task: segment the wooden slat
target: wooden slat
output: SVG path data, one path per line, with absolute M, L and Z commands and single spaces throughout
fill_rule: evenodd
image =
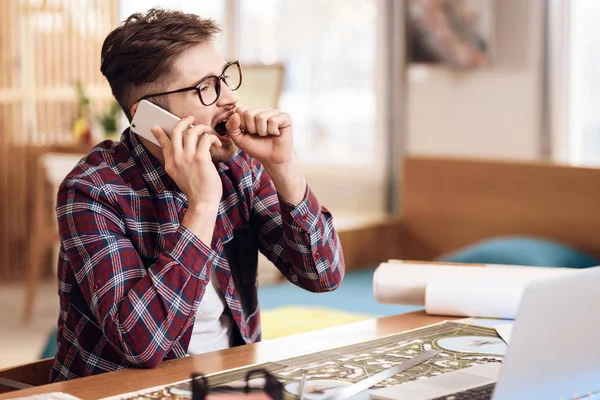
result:
M 82 31 L 82 44 L 85 50 L 85 64 L 82 65 L 83 69 L 82 80 L 84 82 L 93 82 L 93 76 L 97 75 L 93 63 L 94 57 L 93 53 L 97 53 L 99 50 L 88 44 L 95 43 L 95 30 L 93 30 L 88 26 Z M 98 23 L 99 11 L 98 5 L 94 2 L 92 2 L 91 7 L 96 11 L 92 17 L 97 28 L 99 28 L 97 24 Z M 79 2 L 82 4 L 81 9 L 82 15 L 85 11 L 83 4 L 83 2 Z
M 66 55 L 65 53 L 64 59 L 66 62 L 63 71 L 68 72 L 68 76 L 72 79 L 74 84 L 75 79 L 77 79 L 75 72 L 75 64 L 71 58 L 72 54 L 76 54 L 75 41 L 74 39 L 75 35 L 75 20 L 73 16 L 72 16 L 67 19 L 66 29 L 69 39 L 65 45 Z
M 35 65 L 32 54 L 32 34 L 30 21 L 31 15 L 23 15 L 18 19 L 16 31 L 18 36 L 15 42 L 18 48 L 20 63 L 20 75 L 15 87 L 25 92 L 33 92 L 35 87 L 35 82 L 32 82 Z M 14 135 L 15 143 L 27 143 L 31 141 L 36 142 L 39 133 L 37 130 L 36 121 L 29 119 L 34 112 L 35 104 L 31 101 L 23 101 L 21 110 L 22 114 L 17 117 L 23 124 L 23 130 L 15 130 Z
M 12 71 L 12 68 L 9 68 L 11 59 L 10 54 L 10 48 L 9 43 L 10 37 L 9 33 L 10 27 L 2 21 L 3 22 L 0 26 L 0 90 L 9 86 L 9 75 Z M 8 15 L 9 11 L 9 1 L 4 1 L 0 3 L 0 15 Z
M 9 169 L 9 189 L 11 196 L 9 200 L 9 206 L 11 210 L 10 218 L 12 219 L 10 233 L 9 242 L 11 253 L 11 259 L 10 263 L 12 268 L 9 275 L 12 277 L 16 276 L 19 272 L 15 267 L 25 265 L 25 252 L 28 233 L 29 200 L 28 195 L 28 159 L 27 148 L 24 144 L 13 143 L 10 148 L 11 159 Z
M 97 29 L 94 33 L 93 37 L 97 47 L 97 49 L 101 49 L 102 43 L 104 38 L 101 32 L 106 31 L 110 31 L 113 27 L 110 26 L 112 9 L 112 3 L 104 13 L 97 13 Z M 100 71 L 101 55 L 101 51 L 94 51 L 92 57 L 92 63 L 91 68 L 96 72 Z M 106 80 L 101 73 L 94 73 L 93 80 L 94 84 L 98 84 Z M 102 0 L 96 0 L 96 9 L 100 9 L 102 6 Z
M 0 276 L 8 276 L 10 254 L 7 244 L 10 224 L 8 207 L 4 207 L 9 196 L 8 189 L 8 145 L 11 133 L 12 107 L 5 105 L 0 105 L 0 212 Z M 11 68 L 12 60 L 12 44 L 11 1 L 0 1 L 0 15 L 7 16 L 6 21 L 0 21 L 0 89 L 12 86 L 12 81 L 13 69 Z
M 15 170 L 13 164 L 15 158 L 12 151 L 14 144 L 14 138 L 15 132 L 20 128 L 19 111 L 20 105 L 13 104 L 9 108 L 9 112 L 8 135 L 6 143 L 7 151 L 7 167 L 5 171 L 6 179 L 7 195 L 4 200 L 4 204 L 8 212 L 6 220 L 7 222 L 6 228 L 7 228 L 3 243 L 6 254 L 7 264 L 3 266 L 4 272 L 7 276 L 11 276 L 12 269 L 11 266 L 14 262 L 18 262 L 18 252 L 13 251 L 14 232 L 13 225 L 15 222 L 15 213 L 21 211 L 18 206 L 13 203 L 14 195 L 11 186 L 11 177 Z
M 10 124 L 12 119 L 10 105 L 0 105 L 0 208 L 0 275 L 7 276 L 8 265 L 10 256 L 7 247 L 7 240 L 9 233 L 9 210 L 2 206 L 7 204 L 6 200 L 8 197 L 8 151 L 7 151 L 11 128 Z M 11 77 L 13 70 L 9 67 L 12 59 L 11 54 L 12 50 L 11 41 L 11 27 L 7 21 L 0 21 L 0 51 L 2 63 L 0 66 L 0 90 L 11 85 Z M 0 2 L 0 15 L 5 15 L 10 17 L 10 1 Z
M 26 265 L 25 251 L 28 231 L 29 231 L 28 218 L 30 207 L 30 200 L 28 195 L 29 185 L 29 176 L 27 170 L 27 144 L 37 142 L 41 133 L 38 128 L 36 114 L 36 103 L 32 101 L 26 101 L 17 105 L 17 112 L 16 125 L 14 131 L 14 140 L 11 147 L 11 170 L 9 178 L 9 186 L 12 196 L 9 205 L 14 212 L 11 216 L 13 220 L 11 227 L 11 265 Z M 17 49 L 21 67 L 20 76 L 15 86 L 26 92 L 34 92 L 36 87 L 35 74 L 36 69 L 35 30 L 32 21 L 34 15 L 30 14 L 22 15 L 18 2 L 16 10 L 18 36 Z
M 8 181 L 7 183 L 8 174 L 5 172 L 8 171 L 7 142 L 8 131 L 9 127 L 8 124 L 10 117 L 10 111 L 9 107 L 0 105 L 0 205 L 7 205 L 6 199 L 8 198 Z M 9 253 L 6 247 L 6 242 L 8 234 L 9 221 L 8 219 L 9 211 L 8 207 L 0 207 L 0 274 L 5 276 L 6 272 L 5 269 L 8 269 L 8 263 Z
M 74 30 L 74 34 L 72 39 L 74 44 L 73 52 L 69 56 L 70 63 L 74 66 L 73 74 L 73 78 L 80 81 L 85 82 L 84 77 L 82 71 L 85 68 L 82 68 L 85 64 L 87 60 L 83 59 L 86 57 L 85 50 L 85 45 L 82 44 L 83 40 L 82 35 L 84 34 L 79 27 L 75 25 Z M 81 12 L 83 2 L 77 2 L 77 5 L 72 7 L 76 8 L 78 4 L 80 9 L 76 12 Z M 77 24 L 79 22 L 75 20 L 74 22 Z
M 24 121 L 26 110 L 26 105 L 20 104 L 16 104 L 14 114 L 16 115 L 13 135 L 13 140 L 10 150 L 11 157 L 10 162 L 9 188 L 11 193 L 10 204 L 10 209 L 15 210 L 11 214 L 12 220 L 10 237 L 11 261 L 12 270 L 10 276 L 15 276 L 16 272 L 13 268 L 18 265 L 23 266 L 26 261 L 23 242 L 27 240 L 28 226 L 27 217 L 29 214 L 29 200 L 27 194 L 28 188 L 28 184 L 26 144 L 27 135 L 23 134 L 26 129 Z
M 11 147 L 14 140 L 14 131 L 18 128 L 17 111 L 16 105 L 12 104 L 4 107 L 4 120 L 5 131 L 3 137 L 3 145 L 6 157 L 3 157 L 4 161 L 4 168 L 0 172 L 3 175 L 2 180 L 5 188 L 4 195 L 1 200 L 0 208 L 6 210 L 3 220 L 3 232 L 0 245 L 3 255 L 2 259 L 3 263 L 0 267 L 0 272 L 4 276 L 8 277 L 12 275 L 13 271 L 12 264 L 15 258 L 15 253 L 12 249 L 12 225 L 14 221 L 14 212 L 9 205 L 12 198 L 12 191 L 10 187 L 10 175 L 13 169 L 11 165 L 12 160 Z M 6 2 L 2 2 L 3 6 L 2 15 L 6 16 L 5 20 L 1 22 L 6 28 L 4 32 L 7 35 L 3 44 L 5 48 L 8 65 L 7 72 L 6 87 L 11 87 L 15 85 L 18 72 L 14 69 L 16 58 L 16 45 L 13 39 L 17 32 L 17 27 L 15 23 L 15 0 L 10 0 Z
M 60 32 L 55 33 L 56 39 L 53 44 L 55 47 L 53 50 L 53 54 L 59 55 L 53 59 L 55 68 L 52 72 L 52 82 L 58 87 L 64 82 L 63 75 L 69 76 L 71 65 L 68 55 L 69 46 L 68 46 L 70 35 L 70 29 L 72 18 L 68 18 L 63 15 Z M 64 6 L 65 2 L 60 3 Z
M 48 34 L 43 30 L 39 31 L 30 32 L 30 34 L 33 38 L 34 43 L 38 46 L 36 51 L 31 56 L 31 61 L 34 62 L 34 65 L 43 65 L 45 68 L 34 68 L 34 86 L 39 87 L 44 85 L 44 76 L 45 72 L 49 67 L 46 56 L 48 44 Z M 52 22 L 49 21 L 45 24 L 49 24 Z

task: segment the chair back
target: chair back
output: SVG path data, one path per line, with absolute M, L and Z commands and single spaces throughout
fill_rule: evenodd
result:
M 34 386 L 41 386 L 49 383 L 50 371 L 55 358 L 48 358 L 42 360 L 27 364 L 0 370 L 0 393 L 4 393 L 23 389 Z
M 285 76 L 285 68 L 283 64 L 263 65 L 265 64 L 242 64 L 243 74 L 243 79 L 241 87 L 237 90 L 240 100 L 240 105 L 251 108 L 262 107 L 268 106 L 274 108 L 278 108 L 279 99 L 283 88 Z

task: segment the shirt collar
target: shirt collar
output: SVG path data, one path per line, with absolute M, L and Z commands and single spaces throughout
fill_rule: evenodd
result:
M 131 132 L 128 127 L 123 133 L 121 138 L 121 142 L 126 143 L 130 149 L 131 154 L 141 172 L 143 178 L 147 184 L 149 190 L 153 196 L 157 196 L 167 189 L 172 190 L 178 187 L 169 175 L 168 175 L 158 159 L 153 156 L 142 144 L 137 135 Z

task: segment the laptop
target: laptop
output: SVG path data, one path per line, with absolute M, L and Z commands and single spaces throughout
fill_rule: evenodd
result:
M 531 282 L 524 291 L 506 355 L 502 364 L 483 364 L 433 377 L 369 391 L 370 398 L 379 400 L 406 399 L 422 400 L 443 399 L 449 400 L 476 399 L 510 400 L 600 398 L 600 267 L 593 267 Z

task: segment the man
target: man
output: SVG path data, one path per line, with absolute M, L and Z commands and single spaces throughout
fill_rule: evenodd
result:
M 237 106 L 238 99 L 234 91 L 242 81 L 238 62 L 225 62 L 214 47 L 213 38 L 220 30 L 212 21 L 175 11 L 150 10 L 146 15 L 134 14 L 108 35 L 103 45 L 101 70 L 111 86 L 114 95 L 131 121 L 141 99 L 146 99 L 183 118 L 168 135 L 158 127 L 152 128 L 160 147 L 126 129 L 119 143 L 102 142 L 68 175 L 59 189 L 57 208 L 61 246 L 59 269 L 61 310 L 58 325 L 58 350 L 50 378 L 54 382 L 131 367 L 156 367 L 161 361 L 261 340 L 257 298 L 257 251 L 263 252 L 291 282 L 313 292 L 331 291 L 338 287 L 344 275 L 343 255 L 329 212 L 321 206 L 307 184 L 293 152 L 293 127 L 290 115 L 268 108 L 250 110 Z

